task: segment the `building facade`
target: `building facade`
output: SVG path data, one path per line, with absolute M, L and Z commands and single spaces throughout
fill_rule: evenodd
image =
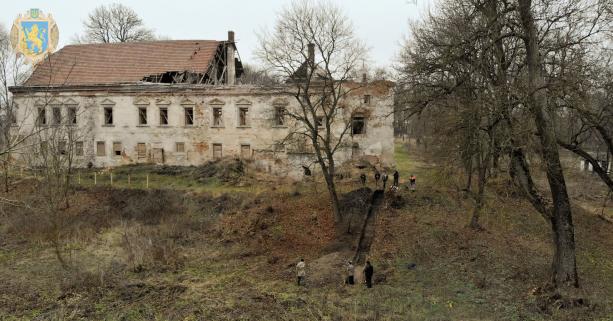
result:
M 235 57 L 236 49 L 231 32 L 227 41 L 161 41 L 140 43 L 68 46 L 53 55 L 36 69 L 28 81 L 22 86 L 11 88 L 17 107 L 17 117 L 22 133 L 34 133 L 39 142 L 29 144 L 35 148 L 49 145 L 52 139 L 60 136 L 59 153 L 72 153 L 75 166 L 108 167 L 141 163 L 180 165 L 199 165 L 216 158 L 237 157 L 248 160 L 260 169 L 281 175 L 300 176 L 304 167 L 313 165 L 313 154 L 308 145 L 287 138 L 301 125 L 286 117 L 287 111 L 298 108 L 297 99 L 289 94 L 285 85 L 275 87 L 239 84 L 242 68 L 240 60 Z M 352 85 L 360 87 L 346 97 L 336 130 L 340 136 L 347 122 L 352 125 L 335 157 L 340 162 L 364 157 L 389 166 L 393 161 L 393 82 L 376 81 Z

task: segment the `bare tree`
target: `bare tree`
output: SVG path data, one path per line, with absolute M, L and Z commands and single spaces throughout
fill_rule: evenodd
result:
M 102 43 L 125 42 L 143 41 L 152 40 L 156 38 L 152 30 L 145 27 L 143 21 L 134 10 L 124 5 L 117 3 L 107 5 L 101 5 L 88 15 L 88 18 L 83 23 L 86 32 L 81 36 L 77 35 L 72 41 L 79 43 Z
M 45 91 L 37 95 L 33 95 L 31 105 L 38 111 L 31 116 L 19 115 L 26 118 L 29 125 L 35 127 L 34 134 L 28 138 L 27 152 L 22 155 L 22 160 L 35 170 L 39 179 L 38 189 L 34 200 L 37 207 L 31 209 L 42 213 L 41 217 L 45 218 L 49 227 L 47 238 L 53 246 L 57 258 L 62 267 L 68 271 L 74 268 L 65 255 L 65 244 L 70 232 L 70 200 L 74 187 L 73 177 L 76 157 L 83 156 L 83 145 L 88 129 L 77 124 L 84 121 L 84 113 L 78 105 L 63 105 L 57 104 L 57 98 Z
M 21 122 L 16 118 L 17 107 L 9 90 L 10 86 L 21 84 L 27 77 L 30 69 L 25 64 L 23 58 L 19 57 L 12 49 L 8 34 L 2 25 L 0 25 L 0 163 L 4 180 L 4 191 L 8 192 L 10 183 L 9 175 L 15 152 L 24 145 L 26 137 L 32 132 L 25 133 Z
M 473 0 L 468 2 L 444 1 L 436 13 L 430 16 L 426 22 L 414 25 L 411 47 L 405 48 L 401 70 L 405 77 L 410 115 L 440 106 L 451 99 L 468 98 L 472 102 L 453 101 L 448 107 L 465 110 L 472 105 L 484 103 L 486 122 L 473 120 L 479 130 L 466 132 L 465 159 L 471 161 L 485 150 L 485 157 L 476 159 L 477 163 L 490 163 L 494 167 L 501 152 L 505 151 L 509 158 L 510 175 L 534 207 L 551 225 L 555 248 L 552 266 L 552 280 L 556 287 L 571 288 L 578 286 L 571 207 L 558 150 L 559 136 L 555 126 L 560 114 L 555 112 L 556 103 L 567 100 L 570 89 L 585 95 L 586 84 L 564 75 L 576 73 L 578 59 L 569 59 L 590 48 L 589 39 L 611 23 L 603 14 L 602 6 L 608 1 L 576 0 L 561 1 L 539 0 L 498 1 L 494 0 Z M 545 197 L 534 182 L 527 160 L 527 152 L 538 152 L 546 172 L 550 197 Z M 467 126 L 467 118 L 458 117 L 457 126 Z M 593 128 L 604 127 L 602 122 L 592 122 Z M 489 137 L 490 145 L 483 145 L 483 137 Z M 468 133 L 488 132 L 487 136 Z M 463 35 L 453 31 L 464 30 Z M 469 114 L 475 116 L 474 108 Z
M 365 47 L 356 37 L 349 21 L 339 8 L 328 2 L 296 1 L 281 11 L 273 31 L 260 34 L 257 55 L 266 66 L 287 80 L 287 94 L 293 96 L 297 104 L 297 108 L 288 108 L 285 114 L 298 125 L 291 133 L 292 139 L 297 140 L 305 139 L 312 148 L 314 160 L 320 167 L 327 185 L 335 220 L 338 224 L 342 219 L 335 182 L 336 170 L 335 154 L 345 146 L 346 138 L 351 134 L 351 110 L 343 108 L 351 92 L 360 86 L 350 86 L 351 76 L 360 65 L 365 56 Z

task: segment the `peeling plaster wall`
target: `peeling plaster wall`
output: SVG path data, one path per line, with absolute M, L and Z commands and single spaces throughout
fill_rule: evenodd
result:
M 51 118 L 51 104 L 60 105 L 65 116 L 67 103 L 78 107 L 77 123 L 84 148 L 84 156 L 75 158 L 77 166 L 85 167 L 91 162 L 96 168 L 141 163 L 161 163 L 159 150 L 163 150 L 163 163 L 170 165 L 197 165 L 213 159 L 213 144 L 222 144 L 222 156 L 241 156 L 241 145 L 249 145 L 252 153 L 249 157 L 256 168 L 282 176 L 302 177 L 302 164 L 313 168 L 313 154 L 299 154 L 273 151 L 273 145 L 285 138 L 292 127 L 274 127 L 274 104 L 285 101 L 288 109 L 296 108 L 296 99 L 273 91 L 239 86 L 218 88 L 201 88 L 184 92 L 150 92 L 145 85 L 141 91 L 125 93 L 78 91 L 62 91 L 53 95 L 21 93 L 15 95 L 18 105 L 27 107 L 19 109 L 19 117 L 24 120 L 24 130 L 34 128 L 37 105 L 47 107 L 47 119 Z M 352 136 L 348 134 L 343 148 L 337 152 L 336 157 L 339 164 L 354 157 L 351 146 L 358 143 L 360 156 L 370 156 L 380 161 L 384 165 L 393 165 L 393 100 L 391 89 L 381 93 L 374 93 L 370 105 L 363 104 L 362 94 L 350 96 L 345 103 L 352 108 L 346 108 L 346 113 L 357 108 L 367 115 L 365 134 Z M 223 111 L 223 123 L 221 127 L 213 126 L 213 107 L 221 107 Z M 247 126 L 238 126 L 240 107 L 249 108 Z M 186 127 L 184 108 L 194 108 L 194 124 Z M 104 125 L 104 107 L 113 108 L 113 125 Z M 169 125 L 160 125 L 160 108 L 168 108 Z M 147 125 L 139 125 L 139 107 L 147 109 Z M 105 156 L 96 156 L 96 144 L 100 141 L 105 141 Z M 138 143 L 146 143 L 146 156 L 140 159 L 137 152 Z M 122 144 L 121 156 L 113 154 L 113 145 L 116 141 Z M 176 152 L 176 142 L 184 142 L 185 152 Z M 342 125 L 334 130 L 340 134 Z

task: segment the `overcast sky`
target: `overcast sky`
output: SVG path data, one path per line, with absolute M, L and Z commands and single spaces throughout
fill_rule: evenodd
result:
M 24 13 L 30 8 L 39 8 L 45 13 L 51 13 L 56 21 L 60 31 L 59 47 L 69 44 L 74 35 L 83 31 L 82 23 L 88 13 L 101 4 L 118 2 L 133 8 L 143 19 L 146 26 L 155 30 L 156 34 L 174 39 L 191 39 L 222 40 L 226 39 L 228 30 L 235 30 L 238 50 L 243 62 L 254 64 L 253 51 L 256 46 L 256 32 L 265 28 L 272 28 L 279 9 L 289 4 L 290 0 L 182 0 L 168 1 L 139 0 L 99 1 L 71 0 L 24 0 L 14 1 L 2 0 L 0 7 L 0 23 L 10 30 L 14 20 L 20 13 Z M 370 57 L 376 66 L 389 66 L 397 55 L 403 36 L 407 34 L 409 21 L 419 19 L 426 11 L 430 0 L 332 0 L 341 7 L 352 21 L 358 36 L 370 47 Z

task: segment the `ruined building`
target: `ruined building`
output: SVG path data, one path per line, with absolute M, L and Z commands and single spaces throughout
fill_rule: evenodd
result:
M 60 138 L 58 153 L 71 152 L 76 165 L 101 167 L 140 163 L 183 165 L 198 165 L 215 158 L 236 157 L 247 159 L 255 166 L 268 171 L 298 175 L 302 170 L 302 165 L 312 166 L 312 152 L 307 145 L 288 144 L 286 138 L 292 126 L 283 112 L 296 107 L 297 101 L 280 87 L 241 84 L 242 64 L 236 48 L 233 32 L 229 32 L 227 41 L 179 40 L 66 46 L 38 65 L 31 76 L 23 85 L 10 88 L 18 107 L 16 122 L 23 124 L 19 130 L 24 133 L 37 132 L 38 141 L 29 155 L 38 153 L 36 148 L 44 148 L 52 143 L 49 134 L 39 134 L 61 128 L 69 128 L 69 137 Z M 393 158 L 393 100 L 390 82 L 380 81 L 366 83 L 343 103 L 353 107 L 350 114 L 341 117 L 351 117 L 351 131 L 337 156 L 341 163 L 349 159 L 362 157 L 388 165 Z

